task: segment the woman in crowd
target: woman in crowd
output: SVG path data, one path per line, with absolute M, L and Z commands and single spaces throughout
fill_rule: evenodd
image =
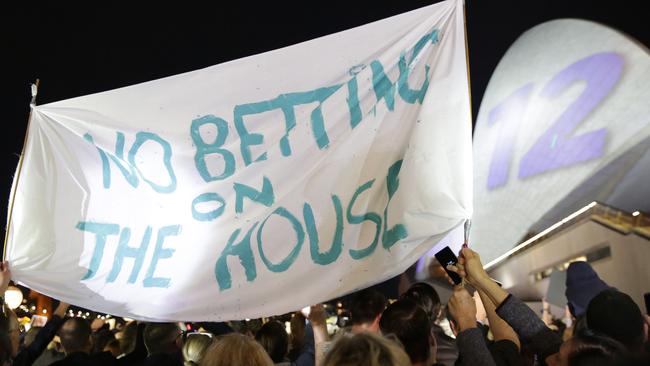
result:
M 194 366 L 199 365 L 204 357 L 207 350 L 213 342 L 213 338 L 210 334 L 198 333 L 189 333 L 183 345 L 182 352 L 185 366 Z
M 342 334 L 335 342 L 327 354 L 323 364 L 325 366 L 407 366 L 411 365 L 409 357 L 398 343 L 394 342 L 374 333 L 364 332 L 355 334 L 351 333 Z

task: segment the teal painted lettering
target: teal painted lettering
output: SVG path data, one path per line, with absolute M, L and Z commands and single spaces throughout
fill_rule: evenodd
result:
M 106 282 L 114 282 L 118 276 L 121 270 L 124 258 L 129 257 L 134 259 L 134 264 L 130 275 L 128 279 L 128 283 L 135 283 L 145 258 L 146 252 L 151 238 L 152 228 L 148 226 L 147 227 L 143 236 L 140 247 L 129 247 L 128 244 L 131 230 L 127 227 L 122 229 L 117 250 L 116 249 L 115 257 L 111 271 L 108 276 Z
M 258 223 L 255 223 L 248 231 L 239 243 L 234 243 L 242 229 L 238 229 L 233 232 L 227 242 L 226 246 L 217 260 L 215 267 L 215 273 L 220 291 L 229 289 L 232 285 L 232 281 L 227 262 L 227 257 L 232 255 L 238 257 L 241 264 L 244 268 L 247 281 L 250 282 L 254 281 L 256 277 L 256 268 L 253 254 L 250 242 L 251 235 Z
M 304 242 L 305 233 L 299 220 L 283 207 L 278 207 L 263 221 L 257 233 L 258 248 L 261 259 L 269 270 L 273 272 L 285 272 L 296 259 Z M 291 223 L 296 235 L 297 239 L 296 243 L 291 251 L 280 263 L 276 264 L 272 263 L 264 254 L 262 240 L 262 234 L 265 223 L 273 214 L 286 218 Z
M 283 156 L 290 156 L 292 152 L 291 146 L 289 142 L 289 133 L 296 125 L 295 107 L 301 105 L 317 102 L 320 104 L 312 111 L 310 116 L 312 133 L 319 148 L 324 149 L 329 143 L 329 137 L 327 136 L 322 113 L 321 104 L 343 85 L 339 84 L 334 86 L 319 88 L 311 91 L 282 94 L 274 99 L 267 101 L 238 105 L 234 109 L 234 123 L 240 137 L 240 147 L 243 159 L 246 166 L 258 161 L 266 160 L 267 156 L 267 151 L 254 159 L 250 150 L 251 146 L 263 144 L 264 138 L 262 134 L 249 132 L 244 123 L 243 117 L 247 115 L 259 114 L 278 109 L 282 110 L 285 121 L 285 134 L 280 140 L 280 149 Z
M 236 165 L 234 155 L 229 150 L 222 148 L 228 135 L 228 125 L 226 121 L 213 115 L 207 115 L 193 120 L 191 127 L 191 137 L 196 147 L 196 151 L 194 159 L 196 168 L 206 183 L 207 182 L 226 179 L 234 173 Z M 219 154 L 223 158 L 224 166 L 222 173 L 218 175 L 214 176 L 209 172 L 205 158 L 209 154 Z M 217 129 L 217 135 L 214 142 L 209 144 L 204 141 L 200 134 L 200 127 L 206 124 L 213 124 Z
M 192 215 L 195 220 L 200 221 L 211 221 L 217 218 L 222 215 L 225 209 L 226 203 L 224 199 L 218 194 L 214 192 L 210 192 L 201 194 L 195 198 L 192 202 Z M 201 203 L 210 202 L 210 201 L 219 202 L 219 207 L 207 212 L 202 212 L 198 211 L 196 206 Z
M 407 237 L 408 233 L 405 226 L 402 224 L 396 224 L 391 229 L 387 229 L 388 225 L 388 207 L 392 198 L 399 187 L 399 181 L 398 176 L 402 164 L 402 160 L 399 160 L 390 167 L 388 171 L 387 180 L 388 201 L 384 210 L 384 222 L 382 238 L 382 244 L 385 249 L 389 249 L 398 241 Z
M 272 185 L 270 181 L 267 177 L 263 177 L 262 191 L 257 191 L 256 189 L 240 183 L 234 183 L 234 188 L 236 195 L 236 207 L 235 209 L 236 213 L 243 213 L 243 206 L 244 198 L 248 198 L 252 201 L 262 204 L 267 207 L 270 207 L 274 202 L 274 194 Z
M 378 103 L 383 98 L 389 111 L 394 111 L 395 95 L 395 86 L 396 82 L 392 82 L 388 77 L 384 71 L 382 64 L 378 60 L 373 60 L 370 64 L 373 76 L 373 88 Z
M 433 44 L 437 43 L 439 41 L 438 34 L 438 30 L 434 30 L 420 38 L 414 47 L 409 61 L 407 63 L 405 55 L 402 54 L 398 63 L 400 73 L 399 80 L 399 86 L 398 90 L 401 98 L 406 102 L 412 104 L 418 102 L 421 104 L 428 89 L 429 83 L 429 74 L 430 66 L 425 63 L 425 79 L 420 89 L 416 90 L 410 88 L 408 80 L 412 64 L 420 53 L 429 42 Z
M 343 245 L 342 239 L 344 226 L 343 223 L 343 210 L 341 202 L 338 196 L 332 195 L 332 201 L 334 205 L 336 214 L 336 227 L 330 249 L 324 252 L 321 252 L 319 246 L 319 240 L 317 228 L 311 206 L 307 203 L 304 204 L 303 209 L 303 213 L 306 229 L 310 243 L 310 252 L 312 260 L 315 264 L 325 265 L 329 264 L 337 260 L 342 251 Z
M 360 224 L 366 221 L 370 221 L 376 224 L 376 232 L 373 240 L 365 249 L 350 249 L 349 251 L 351 258 L 358 260 L 368 256 L 372 254 L 377 246 L 381 231 L 382 224 L 382 220 L 378 213 L 370 212 L 360 215 L 356 215 L 352 214 L 352 209 L 359 195 L 371 187 L 375 180 L 373 179 L 358 187 L 353 196 L 347 208 L 347 219 L 350 224 Z
M 149 268 L 143 281 L 143 287 L 153 287 L 168 288 L 171 282 L 171 278 L 159 277 L 154 277 L 155 270 L 159 261 L 167 258 L 171 258 L 176 249 L 170 248 L 163 248 L 164 241 L 167 236 L 178 235 L 181 229 L 181 225 L 174 225 L 170 226 L 166 226 L 162 227 L 158 230 L 157 239 L 155 247 Z
M 132 187 L 137 188 L 139 181 L 134 166 L 128 164 L 124 159 L 124 134 L 120 132 L 117 132 L 115 152 L 116 155 L 111 154 L 106 152 L 95 144 L 92 137 L 89 133 L 84 134 L 84 139 L 94 145 L 98 151 L 102 162 L 103 180 L 103 185 L 105 189 L 109 189 L 111 185 L 111 172 L 109 158 L 110 158 L 122 173 L 126 180 Z
M 350 116 L 350 125 L 353 130 L 361 121 L 362 119 L 362 112 L 360 107 L 360 103 L 358 97 L 358 84 L 356 76 L 347 81 L 348 92 L 348 96 L 346 99 L 349 110 Z
M 171 193 L 175 191 L 176 187 L 176 177 L 171 164 L 172 149 L 170 144 L 156 134 L 148 132 L 138 132 L 136 135 L 136 139 L 129 152 L 129 163 L 137 170 L 144 181 L 148 183 L 153 190 L 159 193 Z M 146 178 L 137 167 L 135 160 L 135 156 L 142 145 L 148 141 L 152 141 L 158 143 L 163 149 L 163 161 L 169 177 L 170 183 L 165 186 L 160 185 Z
M 76 227 L 78 230 L 90 232 L 95 234 L 95 245 L 89 267 L 82 280 L 90 279 L 94 277 L 98 269 L 102 259 L 107 236 L 112 235 L 117 235 L 119 232 L 119 225 L 115 224 L 107 224 L 82 221 L 77 223 Z

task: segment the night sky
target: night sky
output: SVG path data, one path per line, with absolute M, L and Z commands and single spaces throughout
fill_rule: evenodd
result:
M 225 7 L 226 2 L 213 1 L 199 6 L 189 1 L 156 2 L 149 5 L 120 4 L 116 2 L 85 2 L 80 6 L 69 5 L 65 2 L 49 2 L 45 4 L 29 2 L 11 7 L 4 4 L 0 12 L 0 35 L 3 65 L 1 86 L 2 94 L 3 130 L 2 157 L 4 164 L 0 190 L 1 220 L 6 223 L 6 211 L 11 182 L 22 146 L 29 112 L 29 84 L 40 78 L 41 82 L 37 103 L 42 104 L 130 85 L 198 69 L 312 39 L 418 8 L 436 1 L 302 2 L 297 5 L 287 2 L 241 2 Z M 490 76 L 508 47 L 526 30 L 548 20 L 571 17 L 596 21 L 624 32 L 650 48 L 650 24 L 647 11 L 642 10 L 642 2 L 612 1 L 536 0 L 530 1 L 467 0 L 466 10 L 473 109 L 475 118 Z

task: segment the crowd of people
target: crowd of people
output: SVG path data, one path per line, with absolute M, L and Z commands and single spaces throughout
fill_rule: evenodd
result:
M 650 365 L 650 350 L 648 338 L 650 320 L 629 296 L 607 285 L 586 262 L 573 262 L 567 270 L 567 320 L 554 319 L 546 304 L 539 315 L 519 299 L 506 291 L 485 272 L 478 253 L 463 247 L 457 265 L 447 268 L 461 276 L 462 283 L 455 286 L 448 302 L 444 305 L 434 287 L 424 282 L 415 283 L 396 299 L 388 299 L 380 292 L 369 288 L 353 295 L 350 307 L 350 323 L 333 334 L 328 328 L 326 308 L 323 304 L 312 305 L 309 310 L 266 319 L 257 329 L 235 329 L 226 323 L 195 323 L 185 329 L 177 323 L 147 323 L 134 320 L 114 329 L 103 326 L 94 330 L 89 321 L 80 317 L 66 317 L 68 305 L 61 302 L 45 326 L 22 334 L 15 314 L 4 303 L 0 320 L 0 365 L 220 365 L 373 366 L 442 365 L 446 366 L 539 365 L 557 366 Z M 0 295 L 6 291 L 11 275 L 7 262 L 0 264 Z

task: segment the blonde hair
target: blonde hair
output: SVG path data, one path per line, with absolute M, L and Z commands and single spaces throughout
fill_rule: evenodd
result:
M 186 366 L 197 365 L 201 362 L 208 348 L 212 343 L 212 339 L 209 335 L 203 334 L 193 334 L 195 335 L 188 336 L 183 346 L 182 351 L 184 362 Z
M 262 346 L 250 337 L 237 333 L 231 333 L 217 339 L 207 350 L 200 364 L 202 366 L 229 366 L 236 365 L 259 366 L 274 366 L 273 362 Z
M 410 366 L 411 364 L 409 357 L 399 344 L 375 334 L 367 332 L 355 334 L 350 333 L 341 335 L 335 342 L 333 346 L 326 356 L 324 361 L 323 366 Z

